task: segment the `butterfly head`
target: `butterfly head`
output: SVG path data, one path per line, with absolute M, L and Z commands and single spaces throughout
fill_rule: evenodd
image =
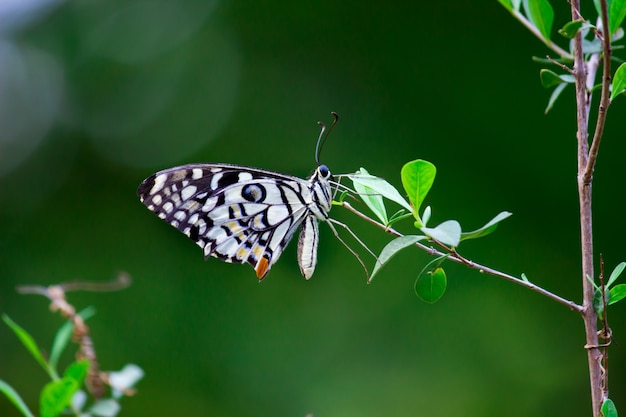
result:
M 319 165 L 316 171 L 316 173 L 318 178 L 324 180 L 330 180 L 332 177 L 331 173 L 327 166 L 323 164 L 322 164 L 320 165 Z

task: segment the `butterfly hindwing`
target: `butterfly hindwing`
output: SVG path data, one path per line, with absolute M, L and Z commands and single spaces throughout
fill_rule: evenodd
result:
M 224 164 L 193 164 L 173 168 L 158 172 L 145 180 L 139 187 L 137 192 L 144 204 L 162 219 L 178 229 L 198 244 L 203 250 L 206 257 L 213 256 L 225 262 L 248 263 L 254 268 L 260 280 L 265 277 L 272 266 L 278 259 L 300 224 L 307 218 L 307 229 L 311 230 L 311 220 L 317 225 L 317 217 L 323 216 L 330 209 L 329 200 L 320 207 L 318 194 L 328 195 L 325 187 L 321 193 L 313 179 L 307 180 L 260 169 Z M 315 259 L 308 258 L 309 263 L 306 277 L 312 276 Z M 316 239 L 314 249 L 317 245 L 317 234 L 309 236 Z

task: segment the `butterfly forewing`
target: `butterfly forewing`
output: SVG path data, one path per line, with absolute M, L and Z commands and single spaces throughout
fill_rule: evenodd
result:
M 259 279 L 265 277 L 272 266 L 278 259 L 300 224 L 307 219 L 300 241 L 305 240 L 306 254 L 304 260 L 299 250 L 299 261 L 302 273 L 307 279 L 312 275 L 317 255 L 310 252 L 317 249 L 317 231 L 317 219 L 326 220 L 331 206 L 329 178 L 330 174 L 325 166 L 320 166 L 308 180 L 254 168 L 223 164 L 192 164 L 161 171 L 146 179 L 139 187 L 137 192 L 142 202 L 162 219 L 184 233 L 202 248 L 206 257 L 213 256 L 226 262 L 249 263 L 255 270 Z

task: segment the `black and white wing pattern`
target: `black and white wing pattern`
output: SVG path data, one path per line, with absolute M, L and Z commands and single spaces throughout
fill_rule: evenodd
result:
M 327 221 L 331 205 L 330 170 L 324 165 L 319 165 L 313 174 L 306 180 L 291 176 L 255 168 L 225 164 L 191 164 L 160 171 L 144 180 L 138 188 L 137 193 L 142 203 L 162 219 L 175 227 L 194 241 L 203 249 L 205 258 L 212 256 L 226 262 L 251 264 L 260 280 L 266 276 L 293 236 L 298 227 L 302 225 L 298 246 L 298 261 L 302 275 L 308 280 L 313 274 L 317 258 L 318 230 L 318 220 Z

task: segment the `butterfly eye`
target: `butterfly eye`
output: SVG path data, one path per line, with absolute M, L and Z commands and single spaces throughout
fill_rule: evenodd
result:
M 322 164 L 318 167 L 318 171 L 321 177 L 325 179 L 331 178 L 330 177 L 330 171 L 327 166 Z

